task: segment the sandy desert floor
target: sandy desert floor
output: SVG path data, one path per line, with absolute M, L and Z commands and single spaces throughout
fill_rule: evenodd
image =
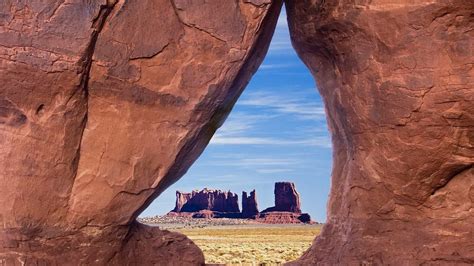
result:
M 320 233 L 321 225 L 239 225 L 237 226 L 214 226 L 202 228 L 187 228 L 176 230 L 186 235 L 190 238 L 203 250 L 207 263 L 232 264 L 241 264 L 241 263 L 258 265 L 263 263 L 268 264 L 279 264 L 297 259 L 311 244 L 314 237 Z
M 321 224 L 295 224 L 285 225 L 265 224 L 255 223 L 250 220 L 228 219 L 192 219 L 174 220 L 155 218 L 152 224 L 151 220 L 141 221 L 151 224 L 158 226 L 161 228 L 182 233 L 186 235 L 191 239 L 203 250 L 206 259 L 206 263 L 211 263 L 233 265 L 233 264 L 258 265 L 262 264 L 269 265 L 276 265 L 297 259 L 311 244 L 315 236 L 319 234 L 322 226 Z

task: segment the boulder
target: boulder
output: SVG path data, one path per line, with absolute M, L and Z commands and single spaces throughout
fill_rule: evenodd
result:
M 258 213 L 259 213 L 256 195 L 256 191 L 252 190 L 248 196 L 247 192 L 243 191 L 242 194 L 242 218 L 255 218 Z

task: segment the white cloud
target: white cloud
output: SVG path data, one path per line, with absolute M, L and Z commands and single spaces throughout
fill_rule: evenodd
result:
M 307 139 L 284 139 L 268 137 L 257 137 L 235 136 L 222 136 L 217 133 L 211 140 L 210 144 L 215 145 L 287 145 L 292 146 L 296 145 L 311 146 L 316 146 L 326 148 L 331 148 L 331 143 L 329 138 L 323 136 L 315 137 L 311 137 Z
M 266 70 L 277 69 L 290 68 L 294 66 L 294 64 L 262 64 L 261 66 L 260 64 L 259 70 Z
M 234 160 L 229 160 L 213 161 L 212 163 L 213 165 L 226 166 L 237 166 L 243 167 L 266 166 L 283 166 L 294 165 L 300 163 L 300 161 L 295 159 L 285 159 L 279 158 L 264 157 L 260 158 L 245 158 Z
M 256 115 L 245 113 L 233 113 L 220 129 L 216 133 L 210 141 L 210 145 L 265 145 L 294 146 L 298 145 L 305 146 L 313 146 L 327 148 L 331 148 L 331 142 L 329 137 L 319 134 L 325 132 L 325 124 L 321 126 L 324 130 L 318 130 L 310 131 L 306 128 L 302 128 L 298 131 L 292 133 L 290 137 L 286 138 L 264 135 L 266 136 L 255 136 L 258 127 L 267 123 L 272 119 L 278 118 L 278 115 Z M 253 101 L 249 101 L 245 104 L 276 109 L 276 112 L 298 116 L 304 119 L 311 119 L 315 118 L 319 119 L 324 118 L 324 111 L 313 110 L 315 106 L 305 104 L 304 102 L 292 101 L 289 104 L 287 99 L 268 98 L 262 99 L 257 98 Z M 318 134 L 314 133 L 321 132 Z
M 254 128 L 255 124 L 260 123 L 269 119 L 276 117 L 276 115 L 251 114 L 246 113 L 232 113 L 223 126 L 219 129 L 217 134 L 221 136 L 225 136 L 234 135 L 242 133 L 249 131 Z
M 281 169 L 275 168 L 277 169 L 257 169 L 256 172 L 264 174 L 273 174 L 277 173 L 292 172 L 292 169 Z
M 258 107 L 272 109 L 277 112 L 287 114 L 295 115 L 299 118 L 306 119 L 319 120 L 325 118 L 325 112 L 324 107 L 318 105 L 314 100 L 310 101 L 306 100 L 305 95 L 289 95 L 281 96 L 273 95 L 267 92 L 255 92 L 253 93 L 249 93 L 242 99 L 239 102 L 240 105 Z
M 269 53 L 294 53 L 294 51 L 290 40 L 288 26 L 286 12 L 284 8 L 281 13 L 277 22 L 276 28 L 269 48 Z

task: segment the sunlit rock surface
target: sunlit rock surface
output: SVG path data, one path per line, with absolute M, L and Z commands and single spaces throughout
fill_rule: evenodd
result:
M 399 1 L 299 0 L 286 2 L 291 37 L 297 52 L 315 76 L 319 90 L 324 99 L 334 148 L 331 194 L 328 206 L 328 219 L 321 235 L 297 263 L 304 265 L 316 264 L 329 265 L 373 264 L 378 265 L 457 264 L 474 264 L 474 174 L 473 170 L 474 150 L 474 2 L 469 0 Z
M 214 190 L 205 188 L 204 190 L 198 191 L 195 190 L 189 193 L 182 192 L 178 191 L 176 193 L 176 205 L 172 212 L 195 212 L 205 210 L 220 212 L 235 212 L 239 213 L 240 211 L 238 203 L 238 195 L 229 191 Z
M 131 265 L 172 264 L 203 264 L 203 254 L 192 242 L 182 235 L 144 226 L 134 222 L 138 214 L 167 187 L 181 177 L 202 151 L 215 131 L 221 124 L 265 55 L 281 8 L 281 1 L 207 1 L 157 0 L 129 1 L 100 0 L 82 1 L 39 0 L 27 1 L 6 0 L 0 2 L 0 129 L 0 260 L 8 265 L 17 263 L 40 264 L 127 264 Z
M 135 218 L 156 197 L 183 174 L 202 151 L 215 131 L 221 124 L 266 53 L 282 2 L 266 0 L 220 1 L 148 0 L 30 1 L 0 0 L 0 192 L 0 260 L 6 264 L 122 264 L 202 264 L 204 259 L 199 249 L 186 237 L 136 223 Z M 332 184 L 327 225 L 312 247 L 296 263 L 305 265 L 316 264 L 474 264 L 473 228 L 474 220 L 474 158 L 474 57 L 473 2 L 469 0 L 366 0 L 296 0 L 287 2 L 289 24 L 294 46 L 314 75 L 325 102 L 334 150 Z

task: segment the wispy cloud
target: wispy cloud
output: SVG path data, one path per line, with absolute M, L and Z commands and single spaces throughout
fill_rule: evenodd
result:
M 295 53 L 289 38 L 289 33 L 286 12 L 284 8 L 280 14 L 274 34 L 269 49 L 269 53 L 275 53 L 279 54 L 284 53 L 286 54 L 291 53 Z
M 269 70 L 276 69 L 280 70 L 281 69 L 290 68 L 296 65 L 292 64 L 288 64 L 280 63 L 278 64 L 264 64 L 260 65 L 259 70 Z
M 262 157 L 260 158 L 245 158 L 234 160 L 229 160 L 213 161 L 211 164 L 221 166 L 236 166 L 245 167 L 266 166 L 286 166 L 298 164 L 301 161 L 293 158 L 290 159 L 284 158 Z
M 302 128 L 298 131 L 292 133 L 290 137 L 283 138 L 275 136 L 275 132 L 270 132 L 263 127 L 269 123 L 274 119 L 278 119 L 278 115 L 257 115 L 241 112 L 239 113 L 233 113 L 220 129 L 216 133 L 210 141 L 210 145 L 253 145 L 294 146 L 298 145 L 305 146 L 315 146 L 325 148 L 331 148 L 331 143 L 330 138 L 325 134 L 320 134 L 327 132 L 325 124 L 320 124 L 321 130 L 308 130 L 308 128 Z M 300 117 L 304 119 L 324 119 L 324 110 L 313 109 L 315 106 L 296 101 L 289 103 L 287 99 L 271 98 L 249 100 L 244 103 L 240 102 L 237 104 L 246 105 L 250 105 L 275 109 L 275 113 L 282 113 Z M 258 129 L 262 129 L 266 134 L 262 136 Z
M 291 172 L 294 170 L 290 169 L 280 169 L 276 168 L 278 169 L 257 169 L 256 172 L 264 174 L 271 174 L 280 173 Z
M 331 148 L 331 142 L 328 136 L 319 134 L 312 134 L 316 131 L 308 131 L 308 129 L 303 128 L 298 132 L 293 132 L 292 137 L 284 138 L 274 136 L 274 134 L 261 136 L 257 134 L 258 132 L 258 127 L 264 125 L 273 119 L 277 119 L 278 115 L 256 115 L 245 113 L 236 113 L 231 115 L 221 128 L 216 133 L 210 141 L 210 145 L 281 145 L 293 146 L 297 145 L 308 146 L 316 146 L 324 148 Z M 308 110 L 296 109 L 301 107 L 291 106 L 287 106 L 284 108 L 275 103 L 267 102 L 265 104 L 273 107 L 280 108 L 280 112 L 284 112 L 303 116 L 307 118 L 312 115 L 315 115 Z M 320 126 L 325 128 L 325 123 Z M 273 133 L 266 130 L 268 134 Z M 320 132 L 325 133 L 322 129 Z
M 234 136 L 223 136 L 216 134 L 212 139 L 210 144 L 219 145 L 287 145 L 292 146 L 297 145 L 312 146 L 316 146 L 324 148 L 330 148 L 331 146 L 330 138 L 322 136 L 318 137 L 313 137 L 306 139 L 283 139 L 268 137 L 256 137 Z
M 277 115 L 256 114 L 250 114 L 248 113 L 241 112 L 237 113 L 232 113 L 223 126 L 219 129 L 217 134 L 220 136 L 224 136 L 235 135 L 246 132 L 250 131 L 256 124 L 261 123 L 275 117 Z
M 292 97 L 292 95 L 288 95 L 282 96 L 270 94 L 269 92 L 255 92 L 247 94 L 243 99 L 242 98 L 239 102 L 240 105 L 249 106 L 272 109 L 277 112 L 287 114 L 295 115 L 299 118 L 306 119 L 311 119 L 320 120 L 325 118 L 325 112 L 324 107 L 320 106 L 313 100 L 308 101 L 304 95 L 293 95 L 299 97 Z

